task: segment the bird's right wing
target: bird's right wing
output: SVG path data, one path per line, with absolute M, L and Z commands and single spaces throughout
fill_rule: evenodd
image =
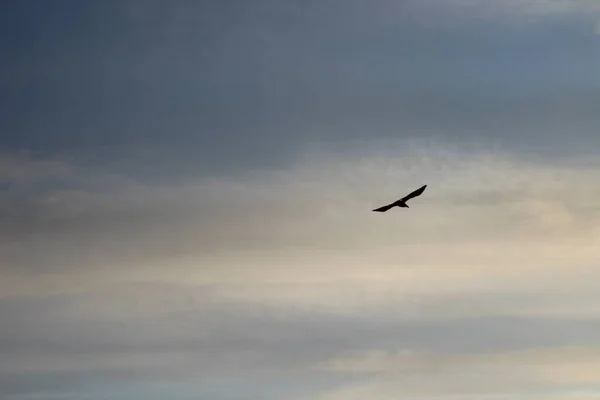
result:
M 404 201 L 407 201 L 422 194 L 427 186 L 426 184 L 418 189 L 412 192 L 400 200 Z
M 395 205 L 395 203 L 391 203 L 391 204 L 386 205 L 376 209 L 375 209 L 371 211 L 380 212 L 385 212 L 394 207 Z

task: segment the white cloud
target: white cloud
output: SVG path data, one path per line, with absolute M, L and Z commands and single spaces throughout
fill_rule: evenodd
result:
M 213 285 L 224 300 L 308 307 L 329 307 L 336 310 L 377 307 L 386 302 L 398 303 L 405 299 L 474 291 L 506 282 L 507 287 L 529 282 L 521 291 L 531 290 L 542 278 L 587 272 L 599 255 L 595 242 L 600 234 L 597 223 L 597 180 L 600 170 L 596 165 L 561 165 L 547 166 L 501 154 L 470 154 L 443 146 L 387 145 L 383 148 L 373 148 L 361 154 L 311 154 L 290 169 L 245 178 L 186 182 L 170 186 L 150 186 L 124 179 L 102 191 L 58 190 L 44 195 L 53 197 L 52 203 L 37 203 L 27 212 L 39 220 L 15 222 L 6 227 L 6 239 L 0 249 L 5 263 L 4 296 L 40 291 L 84 290 L 87 285 L 141 280 L 190 285 Z M 394 210 L 382 215 L 369 210 L 423 184 L 429 184 L 427 191 L 407 210 Z M 28 222 L 35 227 L 30 236 L 12 232 L 18 225 L 20 233 Z M 24 268 L 11 268 L 10 261 Z M 53 274 L 40 275 L 42 269 Z

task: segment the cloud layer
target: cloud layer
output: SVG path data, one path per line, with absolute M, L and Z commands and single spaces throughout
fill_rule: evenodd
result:
M 599 383 L 591 369 L 596 356 L 600 273 L 595 269 L 598 252 L 597 180 L 600 167 L 588 161 L 551 165 L 502 153 L 470 152 L 440 144 L 402 143 L 372 147 L 370 151 L 311 152 L 287 170 L 253 173 L 242 178 L 202 179 L 161 186 L 67 166 L 69 180 L 84 182 L 78 190 L 55 187 L 26 191 L 29 201 L 12 203 L 11 222 L 3 224 L 0 315 L 8 328 L 1 332 L 3 360 L 0 364 L 3 393 L 17 399 L 36 393 L 94 393 L 101 380 L 114 388 L 134 382 L 147 388 L 151 381 L 196 382 L 191 390 L 197 396 L 208 396 L 211 378 L 232 383 L 264 378 L 263 395 L 273 389 L 272 398 L 304 398 L 300 389 L 288 395 L 274 389 L 277 382 L 291 381 L 306 388 L 306 398 L 334 399 L 373 396 L 380 398 L 409 398 L 521 393 L 596 387 Z M 369 210 L 427 182 L 428 190 L 410 208 L 376 215 Z M 7 158 L 23 171 L 35 170 L 36 160 Z M 14 194 L 10 189 L 2 195 L 6 205 Z M 59 180 L 66 177 L 60 168 L 51 174 Z

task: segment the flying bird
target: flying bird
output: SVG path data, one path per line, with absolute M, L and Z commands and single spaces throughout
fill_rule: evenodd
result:
M 385 212 L 394 207 L 409 208 L 409 206 L 405 203 L 409 200 L 422 194 L 427 186 L 425 185 L 414 191 L 402 198 L 392 203 L 373 210 L 371 211 L 380 212 Z

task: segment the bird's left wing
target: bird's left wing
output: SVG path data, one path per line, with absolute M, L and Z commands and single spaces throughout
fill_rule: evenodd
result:
M 389 210 L 390 209 L 395 206 L 395 203 L 391 203 L 391 204 L 386 205 L 376 209 L 375 209 L 371 211 L 380 212 L 385 212 Z

